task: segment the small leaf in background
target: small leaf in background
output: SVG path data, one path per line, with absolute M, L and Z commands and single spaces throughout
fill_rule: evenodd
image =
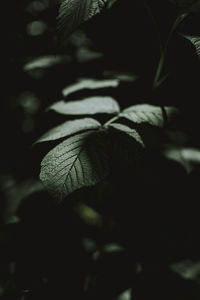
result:
M 134 139 L 143 147 L 145 147 L 144 143 L 141 137 L 137 131 L 136 130 L 129 127 L 125 125 L 118 123 L 113 123 L 108 126 L 114 129 L 122 132 L 126 134 Z
M 165 118 L 170 119 L 173 115 L 179 111 L 176 108 L 172 107 L 164 107 L 164 113 L 161 107 L 151 105 L 147 104 L 142 104 L 140 105 L 135 105 L 127 108 L 120 113 L 120 116 L 125 118 L 135 123 L 139 124 L 143 123 L 147 123 L 153 126 L 160 127 L 162 128 L 165 124 Z
M 83 131 L 91 129 L 96 129 L 100 127 L 101 125 L 99 122 L 94 119 L 90 118 L 84 118 L 82 119 L 78 119 L 70 121 L 67 121 L 60 125 L 54 128 L 53 128 L 40 137 L 34 144 L 39 143 L 47 141 L 51 141 L 55 140 L 72 135 L 81 131 Z
M 84 89 L 96 89 L 111 88 L 115 88 L 119 86 L 119 80 L 115 79 L 99 80 L 87 78 L 83 78 L 85 79 L 79 79 L 78 82 L 68 86 L 62 90 L 62 93 L 64 97 L 66 97 L 73 93 L 77 92 Z
M 141 157 L 142 157 L 144 148 L 146 145 L 140 135 L 137 131 L 125 125 L 118 123 L 114 123 L 109 125 L 109 131 L 111 139 L 113 158 L 117 160 L 117 162 L 114 167 L 118 168 L 121 162 L 123 162 L 125 166 L 127 163 L 130 165 L 140 161 Z M 125 174 L 122 176 L 126 176 Z
M 69 56 L 65 55 L 60 55 L 56 56 L 50 55 L 45 55 L 47 56 L 42 56 L 35 58 L 32 59 L 23 66 L 23 70 L 26 71 L 31 71 L 35 69 L 41 68 L 42 69 L 49 68 L 59 64 L 67 63 L 71 61 L 71 59 Z
M 111 8 L 117 0 L 108 0 L 108 8 Z
M 52 149 L 44 158 L 41 163 L 41 169 L 40 178 L 47 189 L 56 199 L 60 201 L 69 194 L 78 189 L 96 184 L 107 176 L 108 172 L 108 160 L 105 148 L 105 141 L 100 133 L 100 132 L 91 131 L 75 135 L 69 138 Z M 90 140 L 92 136 L 92 142 Z
M 93 260 L 98 260 L 103 253 L 105 254 L 112 253 L 120 252 L 125 251 L 125 248 L 120 245 L 116 243 L 111 243 L 104 245 L 101 249 L 97 249 L 93 254 Z
M 58 26 L 60 30 L 64 37 L 68 36 L 71 32 L 75 30 L 79 25 L 88 20 L 97 14 L 101 12 L 104 7 L 107 0 L 65 0 L 61 5 L 59 11 L 58 22 Z
M 32 92 L 27 90 L 28 91 L 24 91 L 18 96 L 18 100 L 19 104 L 23 110 L 24 112 L 24 113 L 28 114 L 33 115 L 37 113 L 41 105 L 40 100 L 37 96 L 37 95 Z
M 196 54 L 197 54 L 199 61 L 200 59 L 200 37 L 195 36 L 183 35 L 183 36 L 191 42 L 194 46 L 196 50 Z
M 118 104 L 112 97 L 106 96 L 98 96 L 94 97 L 89 97 L 82 100 L 76 101 L 72 101 L 68 102 L 62 101 L 57 102 L 51 105 L 47 110 L 52 110 L 58 113 L 66 115 L 90 115 L 103 113 L 108 114 L 115 114 L 119 113 L 120 109 Z
M 103 53 L 101 52 L 94 51 L 86 47 L 79 47 L 81 48 L 77 49 L 76 55 L 76 59 L 78 63 L 84 63 L 98 59 L 102 58 L 103 57 Z
M 164 152 L 165 157 L 166 157 L 179 163 L 183 166 L 188 173 L 190 173 L 194 167 L 196 165 L 200 164 L 200 150 L 198 149 L 182 147 L 176 147 L 172 146 L 174 147 L 168 147 Z
M 188 13 L 193 12 L 199 12 L 200 10 L 200 1 L 198 0 L 171 0 L 169 1 L 176 5 L 181 12 L 186 12 Z
M 18 208 L 23 200 L 27 197 L 35 193 L 43 190 L 43 187 L 40 181 L 33 178 L 28 179 L 22 182 L 18 183 L 13 177 L 9 176 L 1 176 L 0 181 L 0 189 L 2 190 L 3 198 L 4 196 L 6 202 L 5 204 L 5 208 L 3 214 L 3 220 L 6 224 L 14 222 L 18 220 L 16 214 Z
M 103 223 L 103 219 L 102 215 L 95 210 L 91 207 L 87 205 L 84 203 L 78 203 L 75 209 L 77 213 L 84 223 L 89 225 L 92 226 L 102 227 Z M 87 240 L 85 240 L 85 242 L 90 242 Z M 91 247 L 91 242 L 90 245 Z
M 47 9 L 47 1 L 46 3 L 43 1 L 33 1 L 29 3 L 28 2 L 26 9 L 26 11 L 30 13 L 35 16 L 37 16 L 46 9 Z
M 136 81 L 139 77 L 138 75 L 131 73 L 127 72 L 123 72 L 108 70 L 107 70 L 103 72 L 103 75 L 107 78 L 112 78 L 121 82 L 132 82 Z
M 200 283 L 200 261 L 184 260 L 186 261 L 179 262 L 172 265 L 170 267 L 171 270 L 177 273 L 182 277 L 185 279 L 193 280 L 197 282 L 198 283 Z
M 129 289 L 123 292 L 123 293 L 118 296 L 120 297 L 117 297 L 117 300 L 131 300 L 132 298 L 132 291 L 133 290 Z
M 46 32 L 47 28 L 47 23 L 41 20 L 37 20 L 32 22 L 31 22 L 28 24 L 26 30 L 27 28 L 27 34 L 31 36 L 38 36 L 42 35 Z

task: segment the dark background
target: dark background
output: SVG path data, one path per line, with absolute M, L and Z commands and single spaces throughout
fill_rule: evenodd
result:
M 117 76 L 118 73 L 135 74 L 137 79 L 133 83 L 122 82 L 118 89 L 106 89 L 102 91 L 93 91 L 94 96 L 100 93 L 114 96 L 119 102 L 121 107 L 142 103 L 177 106 L 180 110 L 181 116 L 166 133 L 178 144 L 199 150 L 199 89 L 200 65 L 193 45 L 179 33 L 197 35 L 200 31 L 200 17 L 198 13 L 189 15 L 179 26 L 170 43 L 163 73 L 170 72 L 169 76 L 162 86 L 155 91 L 152 90 L 152 83 L 159 58 L 158 35 L 148 11 L 144 6 L 142 1 L 120 0 L 108 11 L 102 13 L 83 25 L 66 40 L 60 39 L 57 29 L 58 4 L 46 0 L 2 2 L 2 12 L 5 16 L 1 46 L 3 53 L 1 57 L 2 86 L 1 131 L 1 164 L 0 185 L 1 189 L 0 212 L 0 298 L 5 299 L 63 299 L 69 297 L 73 299 L 127 299 L 118 297 L 124 291 L 131 288 L 132 299 L 200 299 L 199 274 L 199 215 L 198 211 L 199 193 L 199 160 L 193 162 L 190 174 L 186 174 L 185 169 L 172 161 L 165 160 L 157 149 L 148 152 L 143 162 L 141 174 L 137 169 L 133 171 L 125 164 L 119 162 L 119 167 L 114 167 L 109 180 L 89 189 L 84 189 L 75 193 L 58 207 L 43 189 L 38 180 L 40 161 L 50 146 L 32 147 L 33 143 L 42 133 L 65 120 L 63 116 L 43 111 L 52 103 L 62 98 L 62 89 L 82 77 L 103 79 Z M 177 13 L 176 7 L 167 1 L 158 2 L 149 0 L 148 3 L 158 25 L 158 30 L 163 41 L 166 39 Z M 179 261 L 181 272 L 173 272 L 171 266 Z M 88 94 L 87 90 L 72 96 L 81 98 Z M 91 220 L 83 216 L 91 206 Z M 32 61 L 38 61 L 38 66 L 29 68 Z M 98 223 L 98 215 L 103 222 Z M 121 176 L 125 173 L 132 175 Z M 95 254 L 99 258 L 94 260 Z

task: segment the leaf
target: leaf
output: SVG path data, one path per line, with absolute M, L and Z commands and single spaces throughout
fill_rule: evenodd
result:
M 200 10 L 200 0 L 171 0 L 169 1 L 176 5 L 181 12 L 186 12 L 190 13 L 191 12 L 199 12 Z
M 125 72 L 115 71 L 111 70 L 107 70 L 105 71 L 104 72 L 104 76 L 110 78 L 110 79 L 114 79 L 118 81 L 119 82 L 135 82 L 139 77 L 139 76 L 133 73 Z
M 114 5 L 117 0 L 108 0 L 108 8 L 110 8 Z
M 34 144 L 39 143 L 47 141 L 51 141 L 55 140 L 72 135 L 81 131 L 84 131 L 90 129 L 96 129 L 100 127 L 101 125 L 99 122 L 94 119 L 90 118 L 84 118 L 82 119 L 78 119 L 71 121 L 67 121 L 60 125 L 54 128 L 53 128 L 40 137 Z
M 58 22 L 58 26 L 62 33 L 65 38 L 68 35 L 74 30 L 81 24 L 91 18 L 95 15 L 101 12 L 104 7 L 107 0 L 65 0 L 61 5 L 59 11 Z
M 196 165 L 200 164 L 200 151 L 199 149 L 183 147 L 173 146 L 168 146 L 164 151 L 164 156 L 167 158 L 177 162 L 181 164 L 188 173 L 190 173 L 195 165 Z
M 118 104 L 112 97 L 104 96 L 96 96 L 94 97 L 89 97 L 82 100 L 68 102 L 62 101 L 57 102 L 52 105 L 48 108 L 48 110 L 52 110 L 58 113 L 66 115 L 90 115 L 102 113 L 111 114 L 115 114 L 119 113 L 120 109 Z
M 87 205 L 84 203 L 80 203 L 75 207 L 76 211 L 79 216 L 83 221 L 85 223 L 91 226 L 103 227 L 102 226 L 103 222 L 103 218 L 102 218 L 101 214 L 91 207 Z
M 183 35 L 183 36 L 191 42 L 194 46 L 196 50 L 196 53 L 200 61 L 200 37 L 195 36 Z
M 136 130 L 129 127 L 125 125 L 118 123 L 112 123 L 114 124 L 110 124 L 109 127 L 114 128 L 114 129 L 122 132 L 133 138 L 143 147 L 145 147 L 144 143 L 141 137 L 137 131 Z
M 119 80 L 117 79 L 98 80 L 87 78 L 83 78 L 85 79 L 80 79 L 78 82 L 68 86 L 62 90 L 62 93 L 64 97 L 66 97 L 71 94 L 79 91 L 85 89 L 97 89 L 114 87 L 118 87 L 119 83 Z
M 165 119 L 166 117 L 168 121 L 175 113 L 179 112 L 176 108 L 172 107 L 164 107 L 164 114 L 161 107 L 151 105 L 147 104 L 142 104 L 138 105 L 135 105 L 127 108 L 120 113 L 120 116 L 125 118 L 137 124 L 146 123 L 147 123 L 153 126 L 159 127 L 163 127 L 165 123 Z
M 113 154 L 114 159 L 117 159 L 118 163 L 128 163 L 129 165 L 133 163 L 139 162 L 143 154 L 143 150 L 145 146 L 145 145 L 139 133 L 135 130 L 125 125 L 118 123 L 113 123 L 108 126 L 108 127 L 110 131 L 111 135 L 110 134 Z
M 104 137 L 103 132 L 98 131 L 89 131 L 70 137 L 51 150 L 44 158 L 41 163 L 41 169 L 40 178 L 47 189 L 56 199 L 60 201 L 69 194 L 80 188 L 93 185 L 97 183 L 107 176 L 108 172 L 108 162 Z
M 179 274 L 179 275 L 185 279 L 193 280 L 199 282 L 200 270 L 200 261 L 185 260 L 174 264 L 170 266 L 170 269 L 175 272 Z
M 132 298 L 131 293 L 132 295 L 132 289 L 129 289 L 120 294 L 117 298 L 117 300 L 131 300 Z
M 59 64 L 66 63 L 67 61 L 67 63 L 71 61 L 71 59 L 69 56 L 63 55 L 54 56 L 52 55 L 45 55 L 47 56 L 43 56 L 35 58 L 28 62 L 23 66 L 23 70 L 26 71 L 31 71 L 35 69 L 40 68 L 44 69 L 47 68 L 52 67 Z
M 76 57 L 77 63 L 84 63 L 91 62 L 91 61 L 99 59 L 103 57 L 103 53 L 102 52 L 98 52 L 90 49 L 89 48 L 84 46 L 85 47 L 79 47 L 76 52 Z

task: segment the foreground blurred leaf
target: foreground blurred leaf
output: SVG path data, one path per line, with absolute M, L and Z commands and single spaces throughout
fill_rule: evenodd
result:
M 200 283 L 200 261 L 195 261 L 188 260 L 180 262 L 174 264 L 170 266 L 170 269 L 177 273 L 182 277 L 186 279 L 188 279 L 196 281 L 199 283 Z
M 112 97 L 104 96 L 98 96 L 94 97 L 89 97 L 82 100 L 76 101 L 67 102 L 63 101 L 60 101 L 53 104 L 48 108 L 48 110 L 52 110 L 58 113 L 66 115 L 90 115 L 102 113 L 109 114 L 115 114 L 119 113 L 120 109 L 118 104 Z
M 93 17 L 95 15 L 101 12 L 101 11 L 104 7 L 107 0 L 65 0 L 61 5 L 59 11 L 58 22 L 59 20 L 58 27 L 65 38 L 68 35 L 74 30 L 82 23 Z
M 90 129 L 96 129 L 100 127 L 101 125 L 99 122 L 94 119 L 90 118 L 84 118 L 82 119 L 78 119 L 71 121 L 67 121 L 60 125 L 54 128 L 53 128 L 40 137 L 35 143 L 39 143 L 41 142 L 57 140 L 58 139 L 72 135 L 81 131 L 84 131 Z
M 85 186 L 90 186 L 95 184 L 104 178 L 105 178 L 108 173 L 108 161 L 105 146 L 105 142 L 102 132 L 89 131 L 71 137 L 58 145 L 49 152 L 44 158 L 41 163 L 41 169 L 40 178 L 49 192 L 58 200 L 61 200 L 69 194 L 78 189 Z

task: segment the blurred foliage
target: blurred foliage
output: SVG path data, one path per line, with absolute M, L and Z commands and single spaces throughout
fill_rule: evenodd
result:
M 134 299 L 141 300 L 151 299 L 200 300 L 200 251 L 199 234 L 200 226 L 198 204 L 199 199 L 200 153 L 199 129 L 200 123 L 198 105 L 200 66 L 196 46 L 187 38 L 197 36 L 200 31 L 200 12 L 188 14 L 172 35 L 163 69 L 163 75 L 170 74 L 157 89 L 152 90 L 152 84 L 160 56 L 159 36 L 165 42 L 178 11 L 175 1 L 165 1 L 146 0 L 146 7 L 141 0 L 114 0 L 111 9 L 103 12 L 82 25 L 61 43 L 57 29 L 57 19 L 60 1 L 45 0 L 15 1 L 2 2 L 2 12 L 7 16 L 1 43 L 3 52 L 2 56 L 3 102 L 0 119 L 2 128 L 0 188 L 0 300 L 79 299 L 112 299 L 123 300 Z M 74 120 L 73 115 L 68 118 L 53 111 L 43 112 L 56 101 L 71 101 L 104 96 L 115 98 L 123 109 L 131 105 L 147 103 L 152 105 L 175 106 L 182 112 L 169 124 L 164 133 L 156 129 L 156 136 L 151 128 L 142 128 L 147 141 L 153 145 L 133 167 L 127 163 L 120 163 L 118 157 L 123 141 L 116 148 L 111 161 L 112 171 L 108 178 L 93 187 L 84 188 L 73 193 L 60 205 L 56 205 L 38 180 L 40 161 L 55 143 L 36 145 L 32 147 L 33 143 L 48 130 L 64 122 Z M 104 114 L 96 116 L 100 123 L 108 122 L 108 117 Z M 131 127 L 130 121 L 126 119 L 122 125 Z M 113 128 L 113 135 L 119 135 Z M 91 80 L 95 87 L 91 89 Z M 158 30 L 154 27 L 157 22 Z

